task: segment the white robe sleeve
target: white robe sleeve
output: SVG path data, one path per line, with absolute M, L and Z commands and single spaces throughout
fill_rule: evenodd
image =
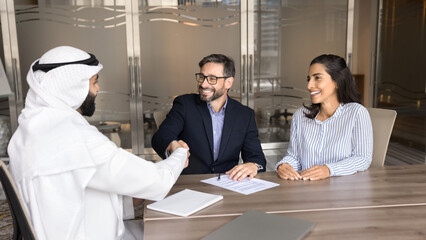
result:
M 117 151 L 112 159 L 98 167 L 95 174 L 89 182 L 87 187 L 106 192 L 116 193 L 120 195 L 152 200 L 159 200 L 165 197 L 178 178 L 186 163 L 187 150 L 183 148 L 179 148 L 172 153 L 169 158 L 157 163 L 152 163 L 134 155 L 120 148 Z

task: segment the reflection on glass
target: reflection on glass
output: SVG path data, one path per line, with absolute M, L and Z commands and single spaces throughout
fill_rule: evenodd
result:
M 280 142 L 289 140 L 289 132 L 292 113 L 304 104 L 310 104 L 310 99 L 306 87 L 306 77 L 310 61 L 316 56 L 327 53 L 345 56 L 347 11 L 347 1 L 309 0 L 305 1 L 293 0 L 281 1 L 263 0 L 255 2 L 255 66 L 254 70 L 255 76 L 255 108 L 260 137 L 262 142 Z
M 143 111 L 146 118 L 145 133 L 145 147 L 149 147 L 152 135 L 156 129 L 152 122 L 154 112 L 169 112 L 174 97 L 183 94 L 197 92 L 197 84 L 194 80 L 194 74 L 199 72 L 198 62 L 204 57 L 213 53 L 221 53 L 230 57 L 235 61 L 236 69 L 236 77 L 230 92 L 230 96 L 239 100 L 240 93 L 240 18 L 239 1 L 191 1 L 140 1 L 140 23 L 141 75 L 143 90 Z
M 104 67 L 99 76 L 99 84 L 101 89 L 96 100 L 96 111 L 93 117 L 87 119 L 101 131 L 120 146 L 124 148 L 131 148 L 130 131 L 126 130 L 130 124 L 130 112 L 129 95 L 130 89 L 127 62 L 125 18 L 125 8 L 123 3 L 110 3 L 106 6 L 101 3 L 94 4 L 90 1 L 82 1 L 71 3 L 67 1 L 57 1 L 50 3 L 30 3 L 24 4 L 17 0 L 15 6 L 21 69 L 21 76 L 25 76 L 32 62 L 49 49 L 62 45 L 67 45 L 76 47 L 92 53 L 100 60 Z M 25 85 L 24 89 L 29 89 Z
M 425 14 L 426 2 L 421 0 L 406 0 L 396 1 L 384 0 L 382 13 L 380 34 L 381 38 L 380 47 L 380 55 L 375 98 L 376 102 L 376 107 L 395 109 L 398 113 L 393 130 L 390 144 L 397 144 L 393 147 L 405 152 L 403 147 L 406 146 L 417 150 L 421 154 L 413 154 L 417 151 L 411 151 L 413 152 L 405 157 L 414 159 L 410 162 L 425 163 L 426 147 L 426 83 L 424 75 L 424 67 L 426 60 L 426 33 L 425 29 L 426 19 Z

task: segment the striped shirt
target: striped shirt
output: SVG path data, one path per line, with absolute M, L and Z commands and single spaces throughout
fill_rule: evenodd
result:
M 280 161 L 276 165 L 275 170 L 281 163 L 288 163 L 297 171 L 302 171 L 317 165 L 326 165 L 330 171 L 330 176 L 336 176 L 353 174 L 358 171 L 365 171 L 370 165 L 372 160 L 373 142 L 373 134 L 371 120 L 366 108 L 357 103 L 340 104 L 340 105 L 331 117 L 322 122 L 316 119 L 310 119 L 304 116 L 304 111 L 308 112 L 306 108 L 301 108 L 294 113 L 291 125 L 291 135 L 287 155 Z

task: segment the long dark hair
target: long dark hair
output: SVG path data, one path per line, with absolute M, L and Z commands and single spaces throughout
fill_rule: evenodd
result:
M 330 75 L 332 79 L 337 85 L 337 91 L 338 101 L 344 104 L 352 102 L 361 103 L 360 94 L 357 89 L 351 73 L 344 59 L 338 56 L 329 54 L 324 54 L 315 58 L 311 61 L 310 66 L 317 63 L 321 64 L 325 67 L 325 71 Z M 321 104 L 319 103 L 317 104 L 312 104 L 309 106 L 303 106 L 308 109 L 308 112 L 305 112 L 305 116 L 313 120 L 319 112 Z

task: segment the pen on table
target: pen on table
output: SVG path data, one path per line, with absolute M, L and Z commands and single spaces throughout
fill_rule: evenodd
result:
M 219 181 L 221 176 L 221 173 L 218 173 L 217 181 Z

